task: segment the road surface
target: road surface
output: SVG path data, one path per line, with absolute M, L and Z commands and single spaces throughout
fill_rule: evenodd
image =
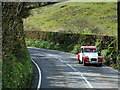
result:
M 118 72 L 115 70 L 111 68 L 107 67 L 103 65 L 102 67 L 96 66 L 98 65 L 93 65 L 85 66 L 82 64 L 78 64 L 77 55 L 75 54 L 68 53 L 59 51 L 51 50 L 42 49 L 36 48 L 28 47 L 28 49 L 31 55 L 31 57 L 41 70 L 41 83 L 40 87 L 43 88 L 112 88 L 117 89 L 118 87 Z M 36 78 L 37 78 L 33 86 L 36 87 L 37 87 L 38 79 L 37 75 Z M 37 73 L 37 70 L 36 71 Z

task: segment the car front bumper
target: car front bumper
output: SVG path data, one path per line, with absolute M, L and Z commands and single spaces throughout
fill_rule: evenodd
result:
M 90 62 L 86 62 L 84 63 L 91 64 L 101 64 L 103 62 L 91 61 Z

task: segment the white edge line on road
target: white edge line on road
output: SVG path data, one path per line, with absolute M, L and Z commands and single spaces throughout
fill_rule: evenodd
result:
M 89 86 L 90 88 L 94 88 L 92 86 L 82 74 L 81 75 L 81 76 L 86 82 Z M 69 67 L 76 71 L 78 71 L 76 69 L 69 64 L 67 64 Z
M 31 59 L 32 61 L 36 66 L 38 70 L 39 74 L 39 79 L 38 83 L 37 90 L 39 90 L 41 85 L 41 71 L 39 67 L 35 62 L 33 59 Z

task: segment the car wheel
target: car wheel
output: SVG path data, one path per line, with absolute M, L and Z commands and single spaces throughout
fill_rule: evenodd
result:
M 84 66 L 87 66 L 87 64 L 84 60 Z
M 79 63 L 80 65 L 80 60 L 78 58 Z
M 81 60 L 79 58 L 78 62 L 79 60 L 79 64 L 82 64 Z

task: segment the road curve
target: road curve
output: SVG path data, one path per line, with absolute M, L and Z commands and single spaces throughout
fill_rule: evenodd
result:
M 31 57 L 34 61 L 38 65 L 41 70 L 41 88 L 103 88 L 109 88 L 113 89 L 113 88 L 117 90 L 118 88 L 118 72 L 115 70 L 105 66 L 104 65 L 101 67 L 94 65 L 85 66 L 82 64 L 78 64 L 77 55 L 75 54 L 68 53 L 59 51 L 51 50 L 42 49 L 36 48 L 28 47 L 28 49 L 31 55 Z

